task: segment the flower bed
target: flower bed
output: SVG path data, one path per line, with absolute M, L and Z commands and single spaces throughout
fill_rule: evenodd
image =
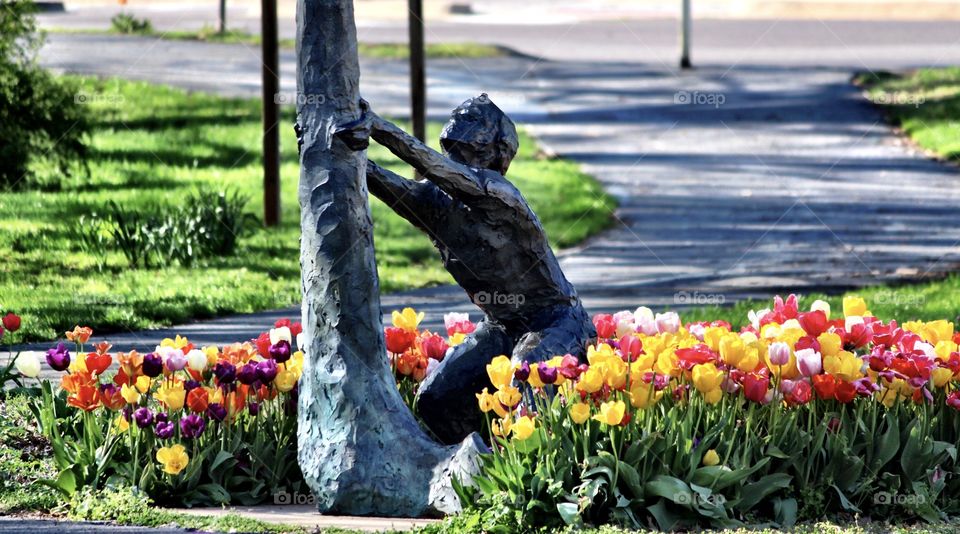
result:
M 65 334 L 73 350 L 62 342 L 47 352 L 45 361 L 52 369 L 64 372 L 58 391 L 44 379 L 33 411 L 52 446 L 59 477 L 42 482 L 70 496 L 82 488 L 94 490 L 106 486 L 136 486 L 159 504 L 188 506 L 227 504 L 254 504 L 273 499 L 279 494 L 301 492 L 302 478 L 296 460 L 296 409 L 297 383 L 302 372 L 303 354 L 291 348 L 300 330 L 300 324 L 282 320 L 256 340 L 222 347 L 196 347 L 185 338 L 166 339 L 150 353 L 112 353 L 108 343 L 87 347 L 92 330 L 79 327 Z M 17 357 L 16 366 L 21 376 L 36 377 L 42 368 L 39 359 L 26 353 Z
M 594 317 L 600 339 L 590 347 L 585 364 L 570 356 L 558 356 L 545 363 L 517 365 L 504 356 L 495 358 L 487 368 L 492 387 L 478 395 L 478 407 L 488 414 L 494 452 L 485 456 L 477 488 L 461 489 L 461 499 L 483 517 L 483 526 L 490 530 L 546 525 L 616 523 L 634 527 L 654 525 L 664 529 L 705 526 L 726 527 L 755 522 L 787 526 L 799 520 L 847 513 L 937 520 L 960 511 L 960 468 L 955 455 L 960 433 L 959 337 L 949 321 L 886 323 L 874 318 L 861 299 L 845 298 L 843 317 L 832 319 L 828 304 L 814 301 L 809 311 L 799 311 L 797 298 L 776 299 L 774 309 L 751 314 L 751 325 L 735 332 L 724 322 L 685 324 L 674 313 L 654 314 L 647 309 Z

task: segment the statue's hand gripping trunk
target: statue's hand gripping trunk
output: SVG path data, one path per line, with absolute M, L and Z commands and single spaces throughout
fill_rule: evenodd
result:
M 332 137 L 336 126 L 359 118 L 359 71 L 352 1 L 348 0 L 299 0 L 297 14 L 298 94 L 297 102 L 301 173 L 299 191 L 302 230 L 301 257 L 303 301 L 302 316 L 306 340 L 306 364 L 299 388 L 299 463 L 321 511 L 347 514 L 412 516 L 454 512 L 460 507 L 449 478 L 475 473 L 477 452 L 483 445 L 475 435 L 456 447 L 442 447 L 425 435 L 401 399 L 388 366 L 382 330 L 372 228 L 365 177 L 366 153 L 353 151 Z

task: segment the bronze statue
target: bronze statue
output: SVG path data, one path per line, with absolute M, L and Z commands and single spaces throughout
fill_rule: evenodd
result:
M 421 180 L 408 180 L 368 161 L 366 174 L 369 191 L 430 237 L 439 251 L 445 267 L 485 315 L 474 333 L 450 352 L 435 371 L 421 384 L 416 404 L 418 415 L 440 441 L 455 444 L 480 427 L 482 419 L 473 394 L 489 384 L 484 367 L 494 356 L 511 353 L 514 360 L 533 362 L 568 353 L 581 356 L 588 340 L 595 336 L 594 328 L 572 284 L 566 280 L 537 216 L 505 175 L 519 147 L 515 125 L 484 93 L 456 107 L 440 136 L 441 154 L 377 115 L 361 100 L 362 118 L 337 129 L 336 136 L 354 150 L 365 150 L 369 136 L 415 168 Z

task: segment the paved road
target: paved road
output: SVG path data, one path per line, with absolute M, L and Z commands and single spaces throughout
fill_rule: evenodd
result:
M 929 160 L 906 147 L 848 81 L 856 69 L 902 68 L 909 65 L 960 63 L 960 46 L 947 50 L 941 55 L 890 52 L 898 47 L 909 52 L 929 38 L 944 42 L 960 33 L 936 23 L 911 27 L 910 35 L 867 31 L 886 27 L 853 22 L 849 27 L 869 37 L 875 50 L 868 58 L 846 44 L 829 45 L 818 39 L 805 56 L 789 53 L 805 41 L 773 25 L 783 49 L 758 49 L 751 58 L 734 55 L 751 36 L 731 37 L 728 49 L 720 40 L 715 54 L 729 50 L 728 62 L 680 73 L 662 62 L 566 61 L 520 57 L 468 61 L 434 60 L 428 69 L 431 114 L 441 118 L 463 97 L 485 90 L 552 151 L 578 161 L 622 201 L 613 229 L 562 255 L 563 266 L 592 311 L 623 309 L 641 304 L 674 306 L 758 296 L 791 290 L 834 289 L 935 275 L 955 270 L 960 259 L 955 211 L 960 191 L 956 169 Z M 257 51 L 245 47 L 83 35 L 53 35 L 42 56 L 45 65 L 68 70 L 139 78 L 236 95 L 257 95 Z M 205 343 L 249 337 L 279 315 L 295 315 L 295 309 L 226 319 L 166 331 L 110 336 L 121 345 L 149 346 L 173 332 L 185 332 Z M 384 114 L 406 113 L 405 66 L 398 62 L 364 61 L 362 91 Z M 439 318 L 443 310 L 472 308 L 458 289 L 446 287 L 384 297 L 385 310 L 412 303 Z M 284 88 L 290 92 L 294 59 L 289 51 L 282 56 Z M 610 56 L 623 55 L 622 45 L 611 46 Z

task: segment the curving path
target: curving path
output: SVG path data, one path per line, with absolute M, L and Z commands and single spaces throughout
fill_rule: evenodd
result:
M 555 153 L 579 162 L 622 201 L 610 230 L 561 255 L 563 266 L 591 311 L 612 311 L 644 305 L 673 307 L 772 295 L 784 291 L 834 290 L 904 279 L 920 279 L 954 271 L 960 263 L 960 226 L 956 212 L 960 194 L 958 169 L 928 159 L 905 144 L 848 81 L 855 70 L 927 63 L 960 63 L 960 52 L 949 48 L 938 58 L 922 57 L 906 44 L 897 45 L 911 54 L 890 54 L 879 44 L 870 49 L 820 45 L 816 54 L 803 55 L 804 46 L 787 39 L 781 48 L 751 49 L 748 35 L 730 49 L 726 61 L 680 73 L 663 63 L 661 55 L 645 56 L 646 62 L 549 60 L 521 57 L 463 61 L 432 60 L 429 71 L 430 114 L 441 118 L 464 97 L 484 90 Z M 258 95 L 259 64 L 256 50 L 240 45 L 215 45 L 134 38 L 54 34 L 42 55 L 44 65 L 63 70 L 144 79 L 232 95 Z M 220 343 L 252 337 L 278 316 L 297 315 L 296 309 L 217 319 L 171 329 L 106 336 L 121 348 L 151 346 L 159 339 L 179 332 L 200 343 Z M 362 83 L 366 98 L 386 114 L 406 113 L 405 66 L 400 62 L 364 61 Z M 435 322 L 445 310 L 475 310 L 457 287 L 442 287 L 384 296 L 384 310 L 410 305 L 426 310 Z M 292 93 L 294 58 L 290 50 L 281 55 L 284 90 Z M 705 54 L 711 58 L 723 56 L 722 46 Z

